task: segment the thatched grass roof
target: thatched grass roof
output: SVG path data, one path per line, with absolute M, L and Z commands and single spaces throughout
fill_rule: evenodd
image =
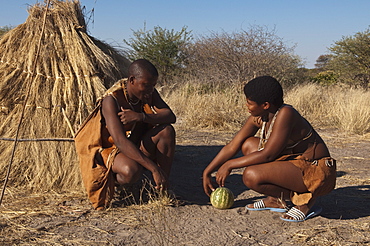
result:
M 86 31 L 86 24 L 79 1 L 62 1 L 52 0 L 44 24 L 44 15 L 47 5 L 39 3 L 29 8 L 29 15 L 26 22 L 16 27 L 4 35 L 0 40 L 0 138 L 14 138 L 20 115 L 26 97 L 27 87 L 31 86 L 19 138 L 23 139 L 72 138 L 82 122 L 93 108 L 96 100 L 115 82 L 125 76 L 129 61 L 120 55 L 110 46 L 90 36 Z M 19 142 L 10 177 L 10 184 L 17 186 L 24 186 L 36 189 L 62 189 L 79 186 L 81 182 L 77 158 L 73 142 L 46 141 Z M 12 147 L 12 142 L 0 140 L 0 151 L 2 157 L 0 161 L 0 181 L 5 175 L 5 171 L 8 164 Z M 40 52 L 37 60 L 35 60 L 40 41 Z M 44 36 L 40 36 L 44 26 Z

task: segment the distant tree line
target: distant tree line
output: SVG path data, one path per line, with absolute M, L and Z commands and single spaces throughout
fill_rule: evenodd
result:
M 268 30 L 267 28 L 258 26 L 252 26 L 247 30 L 242 30 L 239 32 L 228 33 L 223 31 L 219 33 L 214 32 L 207 36 L 201 36 L 194 38 L 185 26 L 179 31 L 167 30 L 160 27 L 156 27 L 152 30 L 141 29 L 137 31 L 133 31 L 133 37 L 123 41 L 130 47 L 126 51 L 126 56 L 132 60 L 142 58 L 152 61 L 157 67 L 162 75 L 162 83 L 165 84 L 169 83 L 175 79 L 183 78 L 192 79 L 212 86 L 216 85 L 227 85 L 236 83 L 240 83 L 260 75 L 268 75 L 275 76 L 287 85 L 298 82 L 301 78 L 297 79 L 301 73 L 302 63 L 299 57 L 293 54 L 295 48 L 286 46 L 283 40 L 276 35 L 274 30 Z
M 10 26 L 1 26 L 0 29 L 0 38 L 6 33 L 13 28 Z
M 327 86 L 335 84 L 341 84 L 368 89 L 370 84 L 370 28 L 362 32 L 358 32 L 354 35 L 345 37 L 335 43 L 328 49 L 329 53 L 321 55 L 316 59 L 315 69 L 305 69 L 300 57 L 294 54 L 294 47 L 287 46 L 283 39 L 277 36 L 274 29 L 270 30 L 265 27 L 256 25 L 250 26 L 247 30 L 243 29 L 237 32 L 212 32 L 208 35 L 201 35 L 195 38 L 185 25 L 180 31 L 170 30 L 157 26 L 152 30 L 147 30 L 144 24 L 144 29 L 132 30 L 134 35 L 127 40 L 123 40 L 128 47 L 123 52 L 126 57 L 131 60 L 142 58 L 148 59 L 156 65 L 161 75 L 160 82 L 165 85 L 184 79 L 196 81 L 212 88 L 216 86 L 226 86 L 241 83 L 261 75 L 270 75 L 276 77 L 287 87 L 300 83 L 311 81 Z M 0 38 L 13 27 L 3 25 L 0 29 Z
M 324 85 L 343 84 L 356 87 L 368 88 L 370 80 L 370 28 L 364 32 L 358 32 L 354 36 L 344 37 L 329 48 L 330 53 L 319 56 L 315 65 L 315 69 L 308 69 L 304 68 L 301 58 L 294 54 L 294 47 L 288 47 L 282 38 L 277 36 L 275 31 L 254 24 L 247 29 L 229 33 L 224 31 L 193 37 L 187 27 L 183 27 L 180 31 L 168 30 L 157 26 L 152 30 L 143 30 L 133 31 L 133 37 L 128 40 L 124 40 L 128 47 L 126 54 L 131 59 L 145 58 L 151 60 L 159 69 L 164 78 L 162 79 L 164 84 L 180 78 L 194 79 L 199 82 L 212 86 L 222 84 L 239 83 L 260 75 L 270 75 L 276 77 L 286 86 L 291 86 L 295 84 L 311 81 Z
M 358 87 L 368 89 L 370 84 L 370 30 L 369 28 L 363 32 L 358 32 L 352 36 L 347 36 L 336 42 L 329 48 L 330 54 L 322 55 L 317 59 L 315 66 L 318 71 L 317 75 L 313 77 L 313 80 L 322 84 L 328 85 L 335 84 L 345 84 L 354 87 Z

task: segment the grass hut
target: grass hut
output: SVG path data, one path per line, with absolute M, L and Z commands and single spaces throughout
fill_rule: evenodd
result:
M 20 128 L 17 147 L 12 165 L 8 186 L 37 191 L 54 190 L 59 191 L 81 189 L 82 185 L 77 157 L 72 139 L 74 134 L 93 108 L 96 100 L 115 82 L 125 76 L 129 61 L 120 55 L 110 46 L 93 38 L 87 33 L 84 15 L 79 1 L 62 1 L 52 0 L 49 6 L 45 3 L 37 3 L 28 9 L 29 15 L 26 22 L 16 27 L 4 35 L 0 40 L 0 151 L 1 155 L 0 164 L 0 180 L 4 180 L 12 151 L 13 147 L 12 141 L 15 137 L 22 109 L 25 105 L 23 121 Z M 28 98 L 25 104 L 26 94 Z

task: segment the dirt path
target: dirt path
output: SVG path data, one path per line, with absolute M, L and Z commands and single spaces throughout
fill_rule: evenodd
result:
M 328 195 L 318 200 L 318 205 L 324 209 L 321 215 L 301 223 L 290 223 L 279 220 L 279 213 L 267 211 L 257 212 L 258 211 L 246 212 L 243 206 L 261 198 L 259 194 L 247 189 L 242 183 L 241 178 L 242 170 L 235 170 L 229 178 L 227 185 L 236 195 L 235 205 L 229 210 L 217 210 L 210 205 L 208 197 L 202 192 L 201 177 L 202 171 L 225 143 L 231 139 L 232 133 L 210 132 L 187 132 L 178 130 L 176 155 L 171 178 L 172 188 L 176 195 L 180 196 L 183 202 L 180 206 L 162 206 L 157 204 L 124 206 L 115 206 L 107 211 L 99 212 L 92 210 L 84 194 L 41 194 L 30 196 L 9 192 L 1 210 L 0 233 L 0 245 L 198 245 L 366 245 L 370 243 L 370 180 L 369 157 L 370 143 L 369 139 L 359 139 L 355 137 L 342 137 L 334 131 L 318 130 L 327 143 L 333 156 L 338 162 L 337 188 Z

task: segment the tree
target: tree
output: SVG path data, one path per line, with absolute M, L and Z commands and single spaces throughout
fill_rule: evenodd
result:
M 240 84 L 257 76 L 264 75 L 270 75 L 275 77 L 283 83 L 287 85 L 297 82 L 297 75 L 301 63 L 299 58 L 293 54 L 294 48 L 287 47 L 282 39 L 277 36 L 273 30 L 271 31 L 264 27 L 256 26 L 252 26 L 247 30 L 242 30 L 239 32 L 226 33 L 228 32 L 212 33 L 208 36 L 201 36 L 189 47 L 188 54 L 189 52 L 188 70 L 196 79 L 203 78 L 205 83 L 216 83 L 220 81 L 224 84 Z
M 3 26 L 1 27 L 0 28 L 0 38 L 6 33 L 12 29 L 12 27 L 10 26 Z
M 317 58 L 316 62 L 315 67 L 316 68 L 320 70 L 324 70 L 327 65 L 331 59 L 332 57 L 332 55 L 328 54 L 323 54 L 325 55 L 321 55 Z
M 186 46 L 188 45 L 192 38 L 191 33 L 185 26 L 179 31 L 165 29 L 158 26 L 154 27 L 154 30 L 147 31 L 145 28 L 137 31 L 133 31 L 133 37 L 128 40 L 123 40 L 131 49 L 126 52 L 128 59 L 134 60 L 142 58 L 147 59 L 155 65 L 159 71 L 161 77 L 161 81 L 165 84 L 169 82 L 173 77 L 181 72 L 185 65 L 184 62 L 186 58 L 186 55 L 184 51 Z
M 333 56 L 329 63 L 329 69 L 331 69 L 341 76 L 337 79 L 347 84 L 368 88 L 370 80 L 370 29 L 363 32 L 359 32 L 352 36 L 344 37 L 339 41 L 335 42 L 333 46 L 329 48 Z

